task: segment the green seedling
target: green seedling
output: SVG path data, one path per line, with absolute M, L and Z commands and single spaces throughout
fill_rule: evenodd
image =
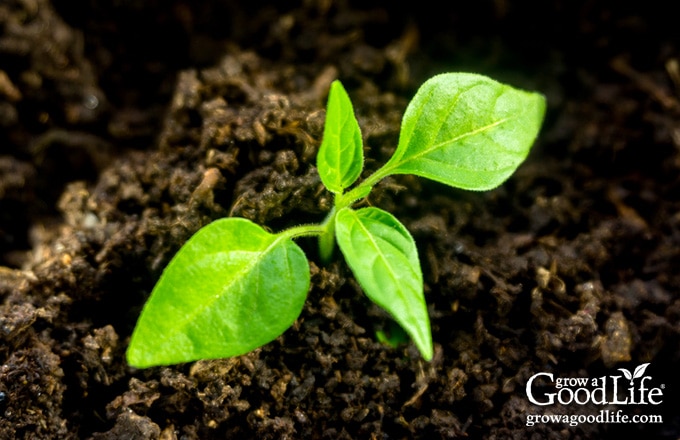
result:
M 309 263 L 303 251 L 292 239 L 304 236 L 318 236 L 321 259 L 330 260 L 336 241 L 349 266 L 368 298 L 388 312 L 413 341 L 426 361 L 433 356 L 431 329 L 423 291 L 423 279 L 416 245 L 409 231 L 391 214 L 377 207 L 353 208 L 380 180 L 390 175 L 413 174 L 455 187 L 471 190 L 489 190 L 503 183 L 525 159 L 538 133 L 544 116 L 545 98 L 540 94 L 519 90 L 477 74 L 448 73 L 435 76 L 424 83 L 406 109 L 396 150 L 386 164 L 357 184 L 364 165 L 362 136 L 350 99 L 340 82 L 335 81 L 330 88 L 323 139 L 317 157 L 317 167 L 322 183 L 334 196 L 334 206 L 323 223 L 298 226 L 273 234 L 245 218 L 227 218 L 216 220 L 201 229 L 185 243 L 166 268 L 144 307 L 131 338 L 127 354 L 128 364 L 140 368 L 241 355 L 272 341 L 289 328 L 301 313 L 310 285 Z

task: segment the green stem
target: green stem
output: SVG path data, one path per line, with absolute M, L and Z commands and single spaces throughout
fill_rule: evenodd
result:
M 394 167 L 388 167 L 389 163 L 388 163 L 376 171 L 351 190 L 336 197 L 335 204 L 336 212 L 343 208 L 350 206 L 360 199 L 367 197 L 374 186 L 385 177 L 391 174 L 391 169 Z
M 319 236 L 319 252 L 321 260 L 324 264 L 328 264 L 332 259 L 335 246 L 335 218 L 338 212 L 343 209 L 350 206 L 361 199 L 367 197 L 373 187 L 379 181 L 390 174 L 391 167 L 383 166 L 355 187 L 346 193 L 342 194 L 335 194 L 334 203 L 333 207 L 323 222 L 319 224 L 302 225 L 290 228 L 279 233 L 282 238 L 290 239 L 305 236 Z
M 306 224 L 308 225 L 303 225 L 292 227 L 278 233 L 279 236 L 290 239 L 305 236 L 311 236 L 320 235 L 325 232 L 325 226 L 321 224 Z
M 335 218 L 338 212 L 345 208 L 350 206 L 359 200 L 367 197 L 373 187 L 379 181 L 390 174 L 390 168 L 383 166 L 360 183 L 355 187 L 346 193 L 342 194 L 335 194 L 334 202 L 334 206 L 322 224 L 324 231 L 319 238 L 319 247 L 320 257 L 323 263 L 327 264 L 331 261 L 335 245 Z
M 296 226 L 282 231 L 278 234 L 281 239 L 292 239 L 304 236 L 319 236 L 319 250 L 322 261 L 326 264 L 330 262 L 332 257 L 335 241 L 334 231 L 335 227 L 334 219 L 336 211 L 334 207 L 322 224 L 311 224 Z
M 325 228 L 325 231 L 319 236 L 319 249 L 320 257 L 323 263 L 327 265 L 331 261 L 335 245 L 335 216 L 337 212 L 336 207 L 333 207 L 322 224 Z

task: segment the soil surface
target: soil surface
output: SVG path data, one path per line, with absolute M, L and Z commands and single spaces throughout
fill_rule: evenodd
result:
M 0 8 L 0 439 L 252 439 L 621 438 L 621 434 L 672 439 L 680 437 L 680 391 L 680 56 L 676 17 L 665 2 L 651 0 L 629 8 L 620 2 L 484 1 L 457 6 L 425 0 L 408 9 L 374 2 L 313 0 L 271 5 L 260 1 L 134 1 L 2 0 Z M 323 218 L 331 203 L 313 166 L 323 130 L 325 98 L 332 79 L 340 78 L 353 100 L 366 145 L 367 173 L 381 165 L 395 149 L 403 110 L 421 82 L 444 71 L 473 71 L 547 95 L 549 106 L 544 128 L 526 163 L 499 189 L 481 193 L 459 191 L 407 175 L 383 181 L 367 202 L 393 212 L 414 234 L 422 261 L 435 347 L 434 360 L 425 363 L 411 344 L 390 347 L 377 341 L 376 332 L 394 329 L 389 317 L 366 299 L 341 258 L 324 267 L 319 261 L 314 241 L 299 240 L 311 261 L 312 285 L 306 305 L 296 324 L 277 340 L 243 357 L 144 370 L 127 367 L 123 355 L 142 305 L 171 256 L 198 228 L 224 216 L 244 216 L 275 230 Z M 525 388 L 532 375 L 546 371 L 556 378 L 610 378 L 648 362 L 646 387 L 660 389 L 659 405 L 586 402 L 541 406 L 530 403 Z M 625 415 L 660 415 L 662 423 L 527 423 L 530 415 L 565 414 L 586 417 L 619 410 Z M 556 392 L 557 384 L 541 379 L 536 393 Z

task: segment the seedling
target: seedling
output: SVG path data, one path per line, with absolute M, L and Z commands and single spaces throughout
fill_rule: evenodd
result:
M 406 109 L 396 150 L 386 164 L 357 184 L 364 162 L 361 132 L 349 97 L 340 82 L 335 81 L 330 88 L 323 139 L 317 157 L 317 167 L 322 183 L 334 196 L 334 206 L 323 223 L 301 225 L 273 234 L 245 218 L 219 219 L 202 228 L 184 244 L 166 268 L 144 307 L 131 338 L 127 354 L 129 364 L 139 368 L 240 355 L 272 341 L 289 328 L 301 313 L 310 285 L 310 273 L 306 256 L 293 239 L 304 236 L 319 236 L 321 259 L 330 260 L 336 241 L 349 266 L 368 298 L 387 311 L 411 338 L 426 361 L 433 356 L 431 329 L 423 291 L 423 278 L 415 242 L 406 228 L 391 214 L 377 207 L 352 208 L 384 177 L 399 174 L 414 174 L 451 186 L 471 190 L 489 190 L 503 183 L 525 159 L 539 131 L 545 111 L 545 98 L 540 94 L 518 90 L 477 74 L 449 73 L 436 76 L 424 83 Z

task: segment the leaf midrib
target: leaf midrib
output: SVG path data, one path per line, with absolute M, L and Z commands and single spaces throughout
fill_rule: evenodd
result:
M 226 294 L 237 282 L 237 280 L 242 279 L 241 275 L 249 273 L 258 265 L 259 265 L 266 255 L 272 251 L 275 247 L 277 245 L 285 239 L 284 237 L 277 237 L 261 252 L 252 252 L 258 255 L 254 258 L 251 258 L 249 263 L 245 265 L 242 269 L 237 272 L 238 276 L 232 276 L 230 282 L 222 284 L 223 288 L 219 291 L 217 295 L 211 295 L 208 301 L 203 302 L 201 306 L 195 308 L 193 313 L 185 314 L 183 319 L 174 328 L 186 330 L 188 328 L 187 323 L 196 321 L 195 317 L 201 315 L 205 310 L 210 308 Z M 176 333 L 181 333 L 178 329 Z
M 385 266 L 389 268 L 389 273 L 396 287 L 400 287 L 400 285 L 397 281 L 398 278 L 395 273 L 392 269 L 387 258 L 380 248 L 377 242 L 374 240 L 373 235 L 364 225 L 360 220 L 358 214 L 352 210 L 347 211 L 354 217 L 355 221 L 366 235 L 367 235 L 372 245 L 377 251 L 377 253 L 383 262 Z M 404 303 L 406 303 L 403 292 L 399 289 L 397 289 L 397 292 Z
M 402 156 L 399 161 L 394 162 L 387 170 L 391 171 L 411 161 L 414 161 L 423 157 L 449 144 L 456 143 L 465 138 L 479 134 L 505 123 L 516 118 L 506 117 L 487 125 L 478 128 L 474 130 L 460 135 L 451 139 L 435 144 L 428 148 L 418 153 L 405 158 Z M 512 152 L 513 155 L 517 156 L 519 154 Z

